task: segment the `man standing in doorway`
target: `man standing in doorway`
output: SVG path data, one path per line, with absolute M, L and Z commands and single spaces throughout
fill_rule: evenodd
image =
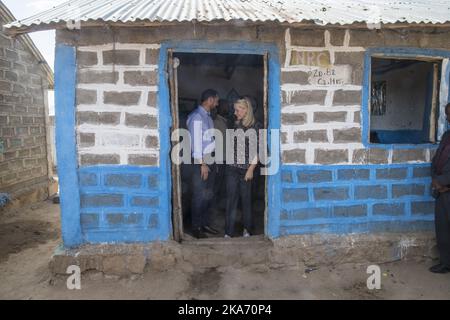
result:
M 208 164 L 206 160 L 214 158 L 215 142 L 212 133 L 214 125 L 211 115 L 211 111 L 217 107 L 219 99 L 217 91 L 209 89 L 202 93 L 201 104 L 188 117 L 187 122 L 187 126 L 190 133 L 193 166 L 192 175 L 192 220 L 193 236 L 197 238 L 206 238 L 205 232 L 212 234 L 218 234 L 218 231 L 212 228 L 209 224 L 209 215 L 214 194 L 214 190 L 216 170 L 215 164 Z
M 435 208 L 435 225 L 437 244 L 440 255 L 440 263 L 430 268 L 430 271 L 434 273 L 446 273 L 450 272 L 450 130 L 443 134 L 440 144 L 432 161 L 432 183 L 433 195 L 436 199 Z M 445 110 L 447 120 L 450 124 L 450 103 L 446 105 Z

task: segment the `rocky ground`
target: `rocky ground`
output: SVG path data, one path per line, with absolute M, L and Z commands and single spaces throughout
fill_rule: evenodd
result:
M 229 267 L 192 270 L 186 269 L 172 269 L 164 272 L 147 269 L 144 274 L 124 277 L 112 276 L 97 272 L 89 272 L 81 276 L 81 290 L 67 290 L 66 276 L 53 276 L 49 271 L 48 264 L 53 252 L 60 242 L 59 206 L 47 201 L 22 209 L 3 212 L 0 217 L 0 299 L 7 299 L 450 299 L 450 274 L 442 275 L 432 274 L 426 269 L 435 262 L 425 259 L 418 261 L 403 261 L 381 264 L 381 290 L 368 290 L 366 285 L 367 277 L 367 265 L 350 263 L 307 269 L 286 270 L 250 267 L 242 268 Z

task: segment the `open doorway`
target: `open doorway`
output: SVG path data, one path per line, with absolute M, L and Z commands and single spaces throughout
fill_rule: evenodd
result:
M 237 99 L 245 97 L 250 99 L 253 106 L 255 119 L 263 128 L 267 129 L 268 120 L 267 105 L 267 55 L 239 54 L 197 53 L 169 52 L 170 89 L 173 121 L 172 130 L 187 127 L 186 122 L 188 115 L 199 105 L 201 93 L 208 88 L 218 91 L 221 102 L 228 107 L 222 108 L 222 115 L 228 119 L 229 129 L 234 120 L 234 109 L 233 104 Z M 185 239 L 192 235 L 191 218 L 191 203 L 192 199 L 191 176 L 192 167 L 188 164 L 176 165 L 172 164 L 172 200 L 174 235 L 175 240 Z M 267 203 L 266 177 L 260 174 L 261 169 L 259 166 L 255 171 L 252 187 L 252 208 L 253 226 L 252 235 L 263 235 L 265 231 L 265 218 Z M 211 237 L 223 237 L 225 232 L 226 198 L 225 177 L 219 172 L 215 184 L 215 199 L 213 208 L 209 214 L 210 218 L 210 225 L 219 231 L 218 235 L 207 235 Z M 234 237 L 240 237 L 243 232 L 241 203 L 239 203 Z M 223 113 L 224 109 L 229 111 Z

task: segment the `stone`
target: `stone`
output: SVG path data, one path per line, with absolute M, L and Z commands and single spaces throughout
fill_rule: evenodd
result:
M 347 200 L 349 197 L 349 189 L 346 187 L 324 187 L 320 188 L 314 188 L 313 192 L 314 194 L 314 200 L 318 201 L 323 200 L 327 200 L 331 201 L 336 200 Z
M 85 71 L 78 73 L 78 83 L 83 84 L 116 84 L 119 76 L 117 72 L 100 71 L 96 71 L 88 70 L 90 71 Z
M 157 129 L 158 127 L 157 118 L 153 116 L 149 115 L 141 114 L 134 114 L 126 113 L 125 124 L 130 127 L 144 128 L 151 129 Z
M 348 129 L 337 129 L 333 130 L 334 139 L 334 143 L 360 143 L 362 139 L 361 133 L 361 129 L 359 128 L 352 128 Z
M 82 154 L 80 157 L 80 164 L 83 166 L 93 165 L 112 164 L 120 164 L 120 156 L 117 154 Z
M 283 202 L 289 203 L 290 202 L 303 202 L 308 201 L 308 189 L 306 188 L 295 188 L 293 189 L 283 189 L 282 192 L 282 196 Z
M 307 114 L 305 113 L 291 113 L 289 114 L 282 114 L 282 124 L 285 125 L 302 125 L 306 123 L 307 119 Z
M 103 52 L 103 61 L 104 65 L 109 65 L 113 64 L 120 65 L 126 65 L 130 66 L 134 65 L 136 66 L 140 64 L 140 51 L 136 50 L 109 50 Z
M 283 92 L 283 101 L 285 105 L 316 105 L 314 104 L 320 105 L 324 105 L 327 94 L 327 91 L 323 90 L 311 90 L 307 91 L 301 91 Z
M 328 142 L 327 130 L 309 130 L 307 131 L 302 131 L 294 132 L 294 143 L 315 142 Z
M 97 91 L 93 90 L 77 89 L 76 95 L 77 103 L 78 105 L 87 104 L 96 104 L 97 100 Z
M 79 146 L 83 148 L 88 147 L 93 147 L 95 144 L 95 134 L 93 133 L 79 133 Z
M 157 84 L 158 82 L 158 76 L 156 72 L 150 71 L 125 71 L 124 74 L 124 83 L 133 86 L 152 86 Z
M 299 71 L 292 71 L 288 72 L 282 72 L 281 76 L 282 84 L 301 84 L 305 85 L 309 84 L 309 76 L 307 72 Z
M 95 52 L 88 52 L 78 51 L 77 54 L 77 62 L 79 67 L 86 67 L 93 66 L 98 64 L 98 60 L 97 53 Z
M 343 111 L 341 112 L 314 112 L 314 122 L 318 123 L 339 122 L 346 122 L 347 114 L 347 112 Z
M 316 149 L 315 152 L 315 163 L 320 164 L 332 164 L 347 163 L 348 161 L 348 150 L 332 150 Z
M 80 111 L 82 112 L 77 112 L 77 121 L 78 125 L 85 124 L 93 124 L 114 125 L 118 125 L 120 122 L 120 112 L 98 112 L 84 111 Z
M 334 94 L 333 103 L 334 106 L 356 105 L 361 105 L 361 99 L 362 95 L 361 91 L 337 90 L 336 90 Z
M 146 55 L 145 62 L 147 65 L 158 65 L 160 51 L 156 49 L 147 49 L 146 51 Z
M 393 152 L 392 162 L 395 163 L 416 162 L 426 162 L 426 150 L 424 149 L 394 149 Z
M 158 164 L 158 158 L 154 155 L 149 155 L 129 155 L 128 158 L 128 164 L 135 165 L 155 166 Z
M 306 161 L 305 155 L 306 151 L 302 149 L 295 149 L 293 150 L 287 150 L 283 152 L 283 163 L 305 163 Z
M 104 92 L 104 103 L 107 104 L 115 105 L 126 106 L 138 105 L 141 97 L 141 92 L 136 91 L 134 92 Z

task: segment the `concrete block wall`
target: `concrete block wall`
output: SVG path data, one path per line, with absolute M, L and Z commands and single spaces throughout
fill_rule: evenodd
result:
M 78 70 L 77 99 L 77 131 L 79 166 L 98 165 L 135 165 L 158 166 L 159 160 L 158 114 L 157 95 L 159 45 L 153 44 L 144 45 L 134 44 L 111 44 L 107 45 L 79 47 L 77 52 Z
M 361 37 L 360 32 L 346 29 L 304 32 L 300 29 L 287 29 L 285 34 L 286 56 L 282 73 L 282 104 L 281 113 L 282 159 L 285 164 L 327 165 L 332 164 L 388 164 L 410 162 L 429 162 L 435 148 L 428 146 L 408 150 L 391 148 L 366 148 L 362 142 L 362 101 L 364 56 L 368 46 L 377 46 L 371 39 L 378 36 L 375 31 L 364 33 L 367 37 Z M 378 46 L 385 46 L 385 40 L 380 40 Z M 393 45 L 399 44 L 393 41 Z
M 17 199 L 22 203 L 23 195 L 26 203 L 28 195 L 33 193 L 33 199 L 36 195 L 38 201 L 48 196 L 48 172 L 45 111 L 44 91 L 48 88 L 47 78 L 37 60 L 24 45 L 20 39 L 12 39 L 0 32 L 0 139 L 3 145 L 3 150 L 0 154 L 0 192 L 9 193 L 13 199 Z

